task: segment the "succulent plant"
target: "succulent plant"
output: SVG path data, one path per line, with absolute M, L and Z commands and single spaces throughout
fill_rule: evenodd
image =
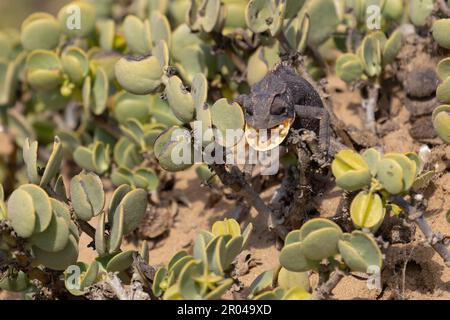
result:
M 219 299 L 228 289 L 233 284 L 233 280 L 229 276 L 232 262 L 243 249 L 247 243 L 252 227 L 250 223 L 241 235 L 241 229 L 238 223 L 234 220 L 217 221 L 212 228 L 212 232 L 205 231 L 201 231 L 197 237 L 194 244 L 194 251 L 192 256 L 185 251 L 180 251 L 173 256 L 166 267 L 162 267 L 157 270 L 153 284 L 152 290 L 156 296 L 161 296 L 166 300 L 190 299 L 194 300 L 203 299 Z
M 450 106 L 448 105 L 442 105 L 435 109 L 432 116 L 433 122 L 434 127 L 439 136 L 445 143 L 450 144 Z
M 332 267 L 340 254 L 346 267 L 353 271 L 368 273 L 369 266 L 376 266 L 381 269 L 382 258 L 380 251 L 376 243 L 370 235 L 359 231 L 355 231 L 351 234 L 343 233 L 339 226 L 327 219 L 318 218 L 308 221 L 298 230 L 292 231 L 286 238 L 285 245 L 280 254 L 279 260 L 282 267 L 292 272 L 304 272 L 312 270 L 319 272 L 321 263 L 324 259 L 328 259 L 328 266 Z
M 310 281 L 307 273 L 303 272 L 292 272 L 282 267 L 281 267 L 276 270 L 267 271 L 261 274 L 254 280 L 250 286 L 250 293 L 249 298 L 256 300 L 309 300 L 313 297 L 310 293 Z M 273 290 L 272 287 L 276 287 Z
M 215 222 L 210 231 L 200 231 L 193 244 L 192 253 L 180 251 L 152 276 L 146 241 L 140 251 L 124 250 L 124 239 L 139 240 L 141 220 L 156 210 L 148 210 L 148 203 L 158 203 L 163 210 L 168 190 L 180 176 L 166 173 L 186 170 L 194 166 L 201 183 L 214 191 L 238 202 L 238 209 L 253 207 L 269 216 L 269 225 L 286 243 L 279 256 L 280 266 L 259 275 L 249 288 L 249 299 L 321 299 L 328 296 L 339 278 L 349 273 L 368 273 L 372 267 L 381 268 L 382 256 L 374 236 L 388 215 L 415 222 L 431 246 L 448 262 L 448 249 L 445 242 L 429 228 L 421 211 L 424 206 L 420 195 L 436 176 L 424 153 L 383 153 L 373 147 L 363 151 L 344 150 L 335 154 L 331 167 L 337 185 L 346 191 L 351 203 L 348 209 L 353 226 L 347 234 L 334 222 L 325 218 L 311 219 L 292 232 L 291 219 L 274 219 L 278 203 L 266 205 L 256 190 L 260 178 L 259 165 L 250 173 L 238 166 L 217 164 L 195 157 L 214 150 L 214 156 L 230 154 L 249 142 L 243 138 L 249 127 L 247 109 L 235 101 L 279 65 L 294 65 L 305 80 L 327 78 L 329 65 L 334 65 L 339 78 L 368 94 L 364 101 L 368 121 L 374 117 L 379 95 L 397 70 L 405 65 L 404 56 L 399 53 L 407 36 L 409 46 L 426 44 L 424 55 L 443 54 L 450 46 L 448 34 L 449 20 L 441 2 L 430 0 L 346 0 L 138 0 L 134 2 L 106 0 L 77 0 L 64 5 L 56 16 L 37 11 L 25 19 L 19 29 L 0 29 L 0 136 L 3 147 L 0 154 L 0 289 L 25 293 L 27 297 L 51 296 L 57 299 L 73 296 L 88 297 L 93 286 L 97 291 L 114 276 L 137 292 L 159 299 L 220 299 L 234 283 L 236 259 L 246 246 L 253 226 L 242 231 L 238 222 L 232 219 Z M 293 181 L 295 190 L 300 190 L 296 167 L 311 180 L 328 171 L 328 161 L 315 153 L 313 141 L 295 146 L 286 138 L 279 158 L 285 170 L 272 180 L 282 188 L 270 202 L 276 202 L 287 182 Z M 440 82 L 435 96 L 441 105 L 432 113 L 432 122 L 440 139 L 450 144 L 450 61 L 444 57 L 436 67 Z M 85 242 L 79 240 L 83 232 L 90 237 L 98 257 L 81 263 L 78 258 Z M 292 153 L 292 149 L 305 145 L 313 165 L 320 164 L 320 169 L 311 174 L 309 166 Z M 346 137 L 340 141 L 360 147 L 376 144 L 361 142 L 350 129 L 351 142 Z M 316 288 L 310 287 L 310 271 L 320 274 Z M 295 139 L 296 123 L 285 131 Z M 310 180 L 306 186 L 311 193 L 317 193 Z M 347 130 L 334 130 L 340 139 Z M 289 217 L 290 208 L 283 208 L 283 217 Z M 421 36 L 409 41 L 414 31 Z M 376 125 L 367 126 L 376 135 Z M 428 145 L 440 144 L 434 138 Z M 37 285 L 42 275 L 47 280 Z M 66 290 L 59 283 L 62 279 Z
M 365 36 L 355 53 L 347 53 L 340 56 L 336 62 L 336 73 L 341 79 L 349 83 L 374 77 L 378 77 L 382 72 L 384 67 L 394 61 L 402 46 L 403 42 L 403 37 L 400 30 L 395 30 L 388 39 L 383 32 L 379 31 L 373 32 Z

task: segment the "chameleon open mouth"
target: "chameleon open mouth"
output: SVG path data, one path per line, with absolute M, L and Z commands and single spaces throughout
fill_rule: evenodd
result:
M 245 135 L 247 143 L 255 150 L 260 151 L 269 151 L 275 148 L 281 144 L 286 138 L 289 132 L 290 128 L 294 121 L 294 118 L 288 118 L 278 125 L 274 127 L 266 129 L 256 129 L 246 123 L 245 130 Z

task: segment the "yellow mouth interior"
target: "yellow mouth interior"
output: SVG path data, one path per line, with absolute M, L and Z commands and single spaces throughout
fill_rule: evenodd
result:
M 279 125 L 270 129 L 256 129 L 247 124 L 245 128 L 245 135 L 247 143 L 254 149 L 258 151 L 268 151 L 273 149 L 280 145 L 286 138 L 289 132 L 289 130 L 294 120 L 293 118 L 289 118 L 284 121 Z

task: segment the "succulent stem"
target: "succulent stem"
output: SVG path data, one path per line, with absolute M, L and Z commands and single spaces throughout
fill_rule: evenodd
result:
M 443 259 L 446 265 L 450 268 L 450 252 L 446 246 L 443 241 L 442 235 L 434 232 L 431 227 L 428 223 L 424 216 L 423 211 L 411 205 L 404 199 L 400 196 L 396 196 L 393 200 L 393 202 L 401 207 L 407 212 L 409 219 L 415 222 L 426 238 L 428 242 L 432 247 Z
M 339 270 L 335 270 L 331 275 L 328 280 L 317 287 L 314 291 L 314 299 L 319 300 L 324 300 L 328 298 L 331 295 L 332 291 L 344 277 L 345 273 Z
M 377 109 L 377 104 L 379 96 L 379 92 L 380 86 L 377 84 L 373 84 L 368 87 L 368 99 L 363 100 L 363 107 L 365 108 L 366 112 L 366 128 L 371 131 L 371 132 L 376 133 L 376 131 L 375 110 Z

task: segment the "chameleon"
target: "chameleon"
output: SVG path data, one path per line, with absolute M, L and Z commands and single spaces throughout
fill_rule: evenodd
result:
M 326 153 L 330 139 L 330 118 L 319 94 L 308 81 L 296 73 L 293 67 L 283 64 L 279 64 L 266 75 L 262 80 L 251 87 L 249 94 L 237 96 L 236 101 L 244 110 L 246 126 L 245 132 L 247 141 L 252 148 L 261 151 L 268 151 L 280 145 L 287 137 L 291 128 L 298 129 L 306 129 L 315 132 L 319 138 L 319 146 Z M 267 139 L 261 138 L 258 133 L 265 130 L 278 133 L 275 138 Z

